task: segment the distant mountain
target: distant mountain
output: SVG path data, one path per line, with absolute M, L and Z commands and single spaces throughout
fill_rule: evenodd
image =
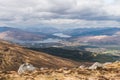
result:
M 120 43 L 120 28 L 77 28 L 79 29 L 74 29 L 70 31 L 67 32 L 66 30 L 66 33 L 72 36 L 70 40 L 74 40 L 73 41 L 82 43 L 82 42 L 86 43 L 99 44 L 105 44 L 103 45 L 112 44 L 116 44 L 114 45 L 118 44 L 117 45 L 119 44 L 120 45 L 119 41 Z
M 24 63 L 27 62 L 28 62 L 35 66 L 36 67 L 40 68 L 41 67 L 45 67 L 58 68 L 66 66 L 67 67 L 74 67 L 79 65 L 80 64 L 74 61 L 63 58 L 57 57 L 50 55 L 47 54 L 43 52 L 38 52 L 27 49 L 18 45 L 9 43 L 10 42 L 2 41 L 0 39 L 0 70 L 18 70 L 19 66 Z
M 78 29 L 74 29 L 70 31 L 66 31 L 67 34 L 69 34 L 74 37 L 85 36 L 92 36 L 105 35 L 112 35 L 117 32 L 120 31 L 120 28 L 76 28 Z
M 52 34 L 61 32 L 62 31 L 58 29 L 53 27 L 45 27 L 47 26 L 43 27 L 45 26 L 41 26 L 39 27 L 31 27 L 23 29 L 26 30 L 30 32 L 34 32 L 39 34 L 40 33 L 48 34 Z
M 58 43 L 62 44 L 59 42 L 60 41 L 62 41 L 66 43 L 64 44 L 68 44 L 65 42 L 74 42 L 84 43 L 101 44 L 116 44 L 114 45 L 119 44 L 120 46 L 120 28 L 114 28 L 116 27 L 112 28 L 85 28 L 69 29 L 61 30 L 56 28 L 50 27 L 35 27 L 29 28 L 31 27 L 24 29 L 24 28 L 22 29 L 21 27 L 21 29 L 9 27 L 0 27 L 0 39 L 2 39 L 14 42 L 18 42 L 22 41 L 23 43 L 23 41 L 27 42 L 32 41 L 37 41 L 37 42 L 41 41 L 45 41 L 50 39 L 53 40 L 59 40 L 57 43 Z M 29 43 L 33 44 L 31 42 Z M 55 41 L 51 41 L 53 42 Z
M 120 45 L 120 31 L 117 31 L 111 35 L 101 35 L 103 34 L 99 35 L 87 36 L 80 36 L 76 38 L 72 39 L 75 41 L 79 42 L 90 43 L 95 45 L 99 45 L 97 44 L 102 45 Z
M 46 36 L 42 34 L 43 35 L 39 34 L 38 34 L 26 31 L 16 28 L 6 27 L 0 27 L 0 39 L 8 40 L 19 41 L 30 41 L 37 40 L 41 40 Z

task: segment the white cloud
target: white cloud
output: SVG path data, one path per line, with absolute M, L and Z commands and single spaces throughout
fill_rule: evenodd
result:
M 13 26 L 33 26 L 44 25 L 48 26 L 69 27 L 69 26 L 74 27 L 85 27 L 89 26 L 92 27 L 103 26 L 101 27 L 110 26 L 120 26 L 119 20 L 120 16 L 120 0 L 109 0 L 111 1 L 105 0 L 0 0 L 0 19 L 1 27 L 4 23 L 4 25 Z

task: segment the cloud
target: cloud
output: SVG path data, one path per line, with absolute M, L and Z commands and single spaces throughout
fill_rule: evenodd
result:
M 0 23 L 3 24 L 10 26 L 16 26 L 14 27 L 21 26 L 23 27 L 28 26 L 37 26 L 41 25 L 63 27 L 85 27 L 89 26 L 94 27 L 101 26 L 103 27 L 108 26 L 120 26 L 120 22 L 119 24 L 120 18 L 120 11 L 119 9 L 120 5 L 120 1 L 118 0 L 93 0 L 95 1 L 87 0 L 36 0 L 38 1 L 32 0 L 0 0 Z

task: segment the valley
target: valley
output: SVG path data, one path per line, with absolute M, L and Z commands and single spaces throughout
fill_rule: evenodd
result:
M 48 54 L 60 57 L 67 58 L 72 60 L 83 61 L 89 61 L 94 62 L 99 61 L 97 62 L 115 61 L 120 59 L 120 57 L 119 36 L 120 29 L 118 28 L 88 28 L 70 29 L 61 30 L 59 29 L 47 27 L 45 30 L 47 31 L 43 31 L 44 29 L 45 28 L 29 29 L 21 29 L 6 27 L 0 27 L 0 35 L 4 35 L 0 37 L 2 38 L 0 39 L 6 40 L 14 44 L 15 43 L 25 47 L 33 50 L 46 52 Z M 5 33 L 5 35 L 2 34 Z M 102 59 L 103 57 L 104 59 L 104 60 Z M 82 54 L 81 53 L 79 52 L 82 52 Z M 82 56 L 86 56 L 84 57 Z M 9 32 L 11 33 L 8 33 Z M 71 56 L 73 57 L 70 57 Z M 88 57 L 90 58 L 87 58 Z

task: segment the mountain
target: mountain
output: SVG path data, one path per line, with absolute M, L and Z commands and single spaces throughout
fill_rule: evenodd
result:
M 102 45 L 120 45 L 119 41 L 120 43 L 120 31 L 115 32 L 114 34 L 110 35 L 100 35 L 86 36 L 82 36 L 74 38 L 73 40 L 79 42 L 90 43 L 95 45 L 99 45 L 97 44 Z
M 51 55 L 45 54 L 47 53 L 41 52 L 33 51 L 17 45 L 16 44 L 12 44 L 8 42 L 4 41 L 0 41 L 0 70 L 17 70 L 20 65 L 26 62 L 28 62 L 32 64 L 36 67 L 40 68 L 41 67 L 46 67 L 57 68 L 65 66 L 68 67 L 74 67 L 79 65 L 79 63 L 74 61 L 63 58 L 57 57 Z
M 91 45 L 93 44 L 96 45 L 102 44 L 107 45 L 107 44 L 112 45 L 120 45 L 120 28 L 114 28 L 116 27 L 112 28 L 82 28 L 72 29 L 68 29 L 62 30 L 50 27 L 42 27 L 38 28 L 40 27 L 30 28 L 31 27 L 24 29 L 25 28 L 21 29 L 9 27 L 0 27 L 0 39 L 11 41 L 15 43 L 18 43 L 25 46 L 34 45 L 41 45 L 41 43 L 47 42 L 45 43 L 50 43 L 54 42 L 53 46 L 59 46 L 56 44 L 61 44 L 61 45 L 63 44 L 64 46 L 70 43 L 68 42 L 70 42 L 72 46 L 72 43 L 74 43 L 78 45 L 81 43 L 87 43 Z M 52 40 L 52 42 L 51 42 L 47 40 Z M 55 41 L 56 40 L 58 41 Z
M 100 35 L 98 36 L 85 36 L 74 38 L 74 41 L 80 42 L 83 43 L 81 42 L 87 43 L 89 43 L 94 42 L 92 43 L 96 42 L 99 42 L 103 40 L 105 41 L 106 39 L 110 38 L 110 36 L 104 35 Z
M 49 35 L 47 34 L 52 34 L 56 33 L 61 32 L 61 30 L 53 27 L 41 26 L 39 27 L 31 27 L 23 29 L 24 30 L 26 30 L 30 32 L 34 32 L 40 34 L 38 33 L 43 33 Z
M 68 34 L 69 34 L 74 37 L 85 36 L 92 36 L 105 35 L 112 35 L 117 32 L 120 31 L 120 28 L 116 28 L 112 27 L 114 28 L 82 28 L 72 29 L 70 32 L 69 30 L 65 32 Z
M 66 34 L 70 35 L 71 37 L 72 35 L 71 39 L 68 40 L 71 41 L 82 43 L 90 43 L 92 46 L 92 44 L 96 45 L 100 44 L 99 45 L 103 44 L 101 45 L 120 45 L 119 41 L 120 43 L 120 28 L 116 28 L 114 27 L 112 28 L 80 28 L 74 29 L 70 31 L 68 31 L 70 30 L 66 31 Z
M 0 39 L 8 40 L 13 41 L 30 41 L 37 40 L 41 40 L 46 36 L 42 34 L 43 35 L 39 34 L 37 34 L 30 32 L 22 30 L 17 28 L 7 27 L 0 27 Z

